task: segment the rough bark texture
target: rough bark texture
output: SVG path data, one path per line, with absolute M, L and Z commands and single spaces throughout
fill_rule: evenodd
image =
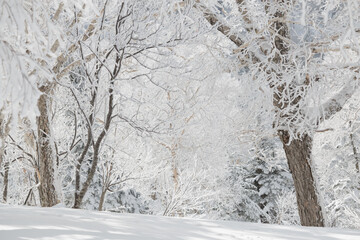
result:
M 318 198 L 318 194 L 311 164 L 311 153 L 313 142 L 312 137 L 306 134 L 290 142 L 290 137 L 289 132 L 280 130 L 278 134 L 283 144 L 283 148 L 285 152 L 291 174 L 294 182 L 296 193 L 298 210 L 302 227 L 303 226 L 311 226 L 324 227 L 324 217 L 322 213 L 322 209 Z M 275 21 L 273 26 L 275 34 L 274 44 L 279 53 L 275 55 L 273 62 L 281 66 L 283 64 L 288 63 L 288 57 L 289 47 L 285 40 L 286 39 L 290 39 L 288 27 L 284 21 Z M 275 92 L 273 99 L 273 106 L 279 111 L 289 106 L 296 106 L 301 99 L 301 96 L 291 99 L 286 99 L 286 96 L 283 97 L 285 85 L 277 86 L 278 94 Z M 286 13 L 280 10 L 280 9 L 274 13 L 274 19 L 281 19 L 286 18 Z M 282 4 L 288 1 L 282 0 L 277 1 Z M 283 77 L 281 72 L 276 73 L 279 77 Z M 286 100 L 282 105 L 281 100 L 285 99 Z M 295 112 L 300 110 L 296 108 Z
M 294 182 L 296 192 L 298 209 L 302 226 L 311 226 L 324 227 L 324 219 L 322 213 L 321 205 L 319 203 L 315 180 L 312 172 L 311 163 L 311 152 L 313 141 L 311 136 L 305 135 L 297 139 L 292 140 L 289 145 L 289 133 L 285 131 L 279 131 L 279 136 L 283 144 L 288 163 Z
M 50 99 L 48 95 L 50 89 L 43 89 L 44 94 L 41 95 L 38 101 L 38 108 L 40 112 L 40 116 L 37 117 L 38 137 L 38 152 L 39 166 L 40 180 L 39 193 L 41 205 L 43 207 L 49 207 L 54 206 L 57 202 L 57 196 L 55 188 L 54 179 L 54 158 L 53 149 L 51 145 L 50 132 L 49 110 L 50 108 Z

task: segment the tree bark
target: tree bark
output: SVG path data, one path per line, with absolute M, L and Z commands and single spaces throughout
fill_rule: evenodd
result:
M 289 167 L 294 183 L 296 193 L 298 210 L 302 227 L 303 226 L 311 226 L 324 227 L 324 218 L 318 194 L 316 183 L 313 173 L 311 154 L 313 142 L 312 136 L 305 134 L 295 139 L 290 140 L 290 133 L 287 131 L 278 130 L 278 134 L 283 144 L 283 148 L 285 152 Z M 274 40 L 274 44 L 279 53 L 271 60 L 281 68 L 284 63 L 288 63 L 289 46 L 283 39 L 290 39 L 288 26 L 285 22 L 276 20 L 274 23 L 273 27 L 276 33 Z M 280 103 L 284 98 L 283 93 L 284 85 L 280 85 L 278 88 L 279 95 L 274 92 L 273 100 L 273 104 L 276 109 L 280 111 L 288 106 L 296 106 L 301 99 L 300 96 L 293 99 L 285 99 L 285 104 Z M 274 19 L 282 19 L 286 17 L 286 13 L 279 9 L 274 14 Z M 277 73 L 279 77 L 283 77 L 283 73 L 281 71 Z M 283 3 L 287 0 L 279 0 L 278 3 Z
M 109 129 L 113 117 L 114 103 L 114 94 L 113 96 L 114 88 L 114 80 L 119 73 L 121 68 L 121 64 L 124 54 L 124 50 L 121 55 L 116 54 L 116 63 L 114 67 L 112 76 L 110 80 L 110 84 L 108 90 L 109 97 L 108 106 L 104 127 L 92 147 L 94 151 L 91 166 L 86 179 L 82 186 L 81 190 L 79 192 L 80 186 L 80 175 L 76 176 L 76 183 L 75 200 L 73 208 L 77 209 L 80 208 L 81 203 L 84 197 L 87 192 L 90 185 L 93 180 L 96 170 L 99 159 L 99 156 L 101 144 Z M 90 115 L 88 129 L 88 141 L 87 146 L 83 154 L 86 154 L 90 145 L 92 137 L 92 125 L 94 120 L 95 112 L 92 112 Z M 90 103 L 93 107 L 97 96 L 97 86 L 92 96 Z M 99 75 L 100 70 L 103 65 L 101 65 L 97 70 L 95 74 L 98 84 L 100 80 Z M 85 155 L 82 155 L 79 162 L 80 166 L 77 166 L 77 170 L 76 174 L 80 174 L 81 163 Z
M 6 204 L 7 201 L 8 189 L 8 185 L 9 169 L 9 164 L 7 161 L 4 165 L 5 172 L 4 173 L 4 185 L 3 196 L 3 200 Z
M 102 211 L 103 205 L 105 198 L 105 197 L 107 190 L 105 189 L 106 190 L 102 190 L 101 197 L 100 196 L 100 201 L 98 209 L 98 211 Z
M 11 120 L 11 116 L 10 118 L 6 118 L 2 113 L 3 109 L 0 109 L 0 168 L 4 160 L 5 152 L 5 140 L 9 133 L 10 129 L 9 125 Z M 5 169 L 4 176 L 4 184 L 3 195 L 3 199 L 5 203 L 7 202 L 8 188 L 9 165 L 9 162 L 5 162 L 7 163 L 4 163 L 4 171 Z
M 359 168 L 359 164 L 360 162 L 359 155 L 357 149 L 355 145 L 354 139 L 354 135 L 352 131 L 350 134 L 350 141 L 354 156 L 355 161 L 355 165 L 356 171 L 358 174 L 360 170 Z M 349 122 L 351 129 L 352 127 L 352 121 Z
M 92 181 L 95 174 L 98 161 L 99 157 L 99 152 L 100 144 L 102 140 L 105 135 L 105 132 L 104 134 L 101 134 L 97 142 L 94 147 L 94 154 L 91 167 L 87 176 L 87 178 L 85 182 L 84 182 L 80 192 L 76 191 L 75 202 L 73 208 L 77 208 L 76 209 L 80 208 L 80 206 L 85 195 Z M 103 133 L 105 131 L 101 132 Z M 79 181 L 80 183 L 80 178 Z
M 51 139 L 50 123 L 49 116 L 49 111 L 51 102 L 48 94 L 50 93 L 51 87 L 47 87 L 46 89 L 40 89 L 43 93 L 38 100 L 38 108 L 41 114 L 37 117 L 38 137 L 38 152 L 40 180 L 39 193 L 41 205 L 43 207 L 49 207 L 53 206 L 57 204 L 57 196 L 55 188 L 54 171 L 54 156 Z
M 86 156 L 90 147 L 90 146 L 92 139 L 91 140 L 92 137 L 90 128 L 88 128 L 88 139 L 86 144 L 83 150 L 81 155 L 77 161 L 75 172 L 75 189 L 74 200 L 74 204 L 73 208 L 80 208 L 81 203 L 82 199 L 79 198 L 80 189 L 81 179 L 81 169 L 82 163 Z
M 324 218 L 322 212 L 321 206 L 319 202 L 315 179 L 312 171 L 314 170 L 311 166 L 311 153 L 313 141 L 312 137 L 305 134 L 297 139 L 293 139 L 289 144 L 290 137 L 288 132 L 279 130 L 278 134 L 283 144 L 288 163 L 294 182 L 296 192 L 298 209 L 302 226 L 311 226 L 324 227 Z
M 2 113 L 2 109 L 0 109 L 0 167 L 1 167 L 4 157 L 5 143 L 5 139 L 7 134 L 6 131 L 5 122 L 5 118 L 3 114 Z

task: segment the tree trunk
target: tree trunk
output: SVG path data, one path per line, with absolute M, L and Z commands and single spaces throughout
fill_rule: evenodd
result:
M 277 132 L 283 144 L 283 148 L 285 152 L 289 167 L 294 182 L 297 199 L 298 210 L 302 226 L 311 226 L 324 227 L 324 217 L 322 213 L 322 209 L 319 201 L 316 183 L 312 172 L 313 170 L 311 164 L 312 136 L 305 134 L 297 139 L 290 140 L 289 132 L 280 130 Z M 289 50 L 289 46 L 283 39 L 290 39 L 289 30 L 286 22 L 276 20 L 274 23 L 274 30 L 279 35 L 275 35 L 274 42 L 275 48 L 280 52 L 273 57 L 273 62 L 281 67 L 284 64 L 289 63 L 288 54 Z M 273 103 L 274 107 L 281 111 L 283 109 L 289 106 L 296 106 L 301 99 L 301 96 L 291 99 L 287 99 L 283 91 L 286 87 L 284 84 L 279 86 L 277 90 L 280 94 L 274 94 Z M 286 13 L 279 9 L 274 13 L 274 18 L 282 19 L 286 17 Z M 283 73 L 281 71 L 277 73 L 279 77 L 283 77 Z M 284 3 L 287 1 L 279 0 L 278 3 Z M 285 99 L 285 104 L 280 101 Z
M 74 204 L 73 208 L 80 208 L 81 201 L 80 203 L 79 200 L 80 184 L 80 178 L 81 164 L 78 163 L 76 166 L 75 175 L 75 189 L 74 200 Z
M 83 150 L 81 155 L 77 161 L 75 172 L 75 189 L 74 200 L 74 204 L 73 208 L 80 208 L 81 203 L 81 199 L 79 198 L 81 179 L 81 169 L 82 163 L 86 156 L 90 147 L 92 140 L 92 135 L 91 130 L 92 129 L 88 128 L 88 136 L 87 142 Z
M 312 137 L 306 134 L 298 139 L 294 139 L 289 143 L 290 136 L 288 132 L 280 130 L 278 133 L 283 145 L 287 159 L 290 171 L 291 171 L 294 182 L 296 192 L 298 209 L 302 226 L 311 226 L 324 227 L 324 219 L 321 206 L 319 202 L 315 179 L 312 172 L 311 163 Z
M 105 124 L 104 128 L 98 137 L 93 147 L 94 152 L 91 167 L 87 175 L 87 177 L 79 193 L 78 188 L 75 193 L 75 202 L 73 208 L 80 208 L 81 203 L 90 185 L 93 180 L 96 170 L 99 158 L 100 146 L 102 142 L 110 127 L 111 122 L 112 118 L 112 114 L 114 109 L 113 100 L 114 99 L 113 94 L 114 80 L 112 79 L 110 83 L 110 86 L 108 91 L 109 93 L 108 111 L 106 117 Z M 91 129 L 89 129 L 88 138 L 88 145 L 90 145 L 91 139 Z M 83 153 L 78 164 L 81 164 L 81 162 L 85 156 L 87 149 Z M 117 58 L 117 63 L 120 67 L 120 59 Z M 76 179 L 77 183 L 76 184 L 80 183 L 80 175 L 79 175 L 79 179 Z M 91 122 L 93 121 L 93 117 L 90 121 Z M 80 174 L 78 171 L 76 174 Z
M 106 190 L 102 190 L 100 201 L 98 209 L 100 211 L 102 211 L 103 205 L 105 199 L 106 191 L 108 190 L 104 189 Z
M 353 133 L 350 133 L 350 140 L 354 156 L 355 160 L 355 164 L 356 172 L 359 173 L 360 169 L 359 170 L 359 165 L 360 161 L 356 146 L 355 146 Z
M 3 196 L 3 200 L 6 204 L 7 201 L 8 189 L 8 184 L 9 168 L 9 164 L 7 161 L 4 165 L 5 172 L 4 175 L 4 185 Z
M 38 108 L 40 112 L 40 116 L 37 117 L 38 137 L 38 152 L 40 180 L 39 192 L 41 205 L 43 207 L 49 207 L 54 206 L 57 202 L 57 196 L 55 188 L 54 171 L 54 156 L 53 149 L 51 145 L 51 137 L 49 114 L 50 104 L 50 99 L 48 93 L 51 91 L 47 90 L 41 95 L 38 101 Z
M 94 148 L 94 154 L 92 162 L 92 165 L 88 173 L 86 181 L 84 182 L 82 187 L 80 191 L 76 191 L 75 196 L 75 202 L 73 208 L 77 209 L 81 207 L 80 206 L 85 195 L 92 181 L 95 174 L 98 161 L 99 150 L 100 146 L 100 141 L 97 141 L 97 143 Z M 102 140 L 103 137 L 101 137 L 101 140 Z M 104 135 L 106 134 L 102 134 L 100 135 Z M 80 179 L 79 177 L 79 181 L 80 183 Z
M 0 168 L 5 158 L 4 159 L 5 153 L 5 140 L 9 133 L 10 129 L 9 125 L 11 120 L 11 116 L 10 118 L 6 118 L 2 113 L 3 109 L 0 109 Z M 4 173 L 4 182 L 3 199 L 5 203 L 7 202 L 8 186 L 9 166 L 9 162 L 5 162 L 7 163 L 4 163 L 4 168 L 5 172 Z

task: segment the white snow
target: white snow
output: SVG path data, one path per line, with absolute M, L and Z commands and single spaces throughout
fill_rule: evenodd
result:
M 105 212 L 94 212 L 82 210 L 67 209 L 62 207 L 50 208 L 44 208 L 0 205 L 0 240 L 7 240 L 20 239 L 29 240 L 33 239 L 40 240 L 67 240 L 94 239 L 153 240 L 157 239 L 176 240 L 311 240 L 360 240 L 360 231 L 329 228 L 321 228 L 290 226 L 224 221 L 216 221 L 182 218 L 174 218 L 155 216 L 132 214 L 121 214 Z

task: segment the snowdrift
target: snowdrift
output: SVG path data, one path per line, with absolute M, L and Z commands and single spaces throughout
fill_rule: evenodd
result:
M 288 240 L 360 240 L 360 231 L 328 228 L 319 228 L 262 224 L 238 222 L 220 221 L 216 221 L 182 218 L 172 218 L 166 217 L 131 214 L 120 214 L 105 212 L 94 212 L 62 208 L 44 208 L 0 205 L 0 240 L 6 240 L 21 239 L 28 240 L 32 239 L 41 240 L 71 240 L 94 239 L 151 240 L 159 239 L 168 240 Z

